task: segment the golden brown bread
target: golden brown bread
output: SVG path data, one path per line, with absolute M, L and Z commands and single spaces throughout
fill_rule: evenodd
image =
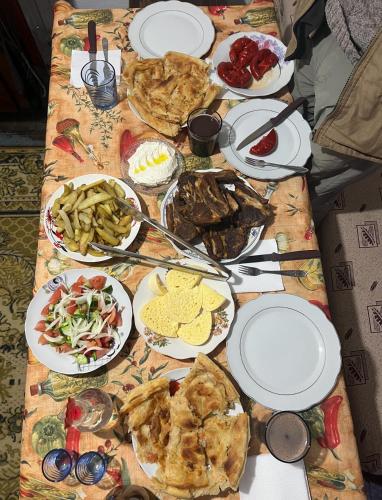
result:
M 162 59 L 149 59 L 133 62 L 125 69 L 124 76 L 128 86 L 128 99 L 144 121 L 163 134 L 173 137 L 177 134 L 191 111 L 199 107 L 208 107 L 217 96 L 220 90 L 219 86 L 210 83 L 209 76 L 209 65 L 197 58 L 176 52 L 168 52 Z

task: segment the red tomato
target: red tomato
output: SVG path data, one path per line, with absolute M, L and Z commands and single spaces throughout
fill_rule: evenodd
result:
M 70 301 L 69 305 L 67 306 L 66 310 L 68 313 L 69 314 L 74 314 L 77 308 L 77 305 L 75 301 Z
M 48 340 L 42 335 L 40 335 L 38 342 L 38 343 L 42 345 L 46 345 L 48 344 Z
M 85 277 L 82 274 L 76 281 L 77 284 L 80 285 L 84 285 L 86 281 Z
M 90 286 L 95 289 L 98 290 L 100 290 L 104 288 L 105 287 L 106 279 L 108 279 L 104 276 L 95 276 L 89 280 L 90 282 Z
M 81 295 L 83 288 L 83 286 L 77 283 L 74 283 L 71 288 L 71 292 L 77 295 Z
M 261 156 L 265 156 L 271 153 L 275 148 L 277 144 L 277 136 L 276 132 L 273 128 L 272 130 L 250 149 L 250 154 Z
M 45 332 L 46 330 L 46 324 L 45 320 L 41 320 L 36 324 L 35 329 L 36 330 L 40 332 Z
M 254 58 L 252 60 L 250 64 L 250 70 L 253 76 L 257 80 L 261 80 L 264 74 L 268 71 L 278 63 L 278 57 L 269 49 L 265 48 L 258 51 Z
M 234 66 L 231 62 L 220 62 L 217 68 L 217 71 L 220 78 L 229 85 L 233 87 L 240 88 L 245 88 L 249 86 L 251 79 L 251 75 L 249 71 L 245 68 L 238 68 Z
M 42 309 L 41 314 L 43 316 L 47 316 L 49 313 L 49 309 L 50 305 L 49 303 Z
M 54 292 L 50 298 L 49 300 L 49 304 L 56 304 L 61 298 L 61 291 L 62 291 L 66 292 L 66 288 L 64 285 L 60 285 Z
M 117 311 L 115 309 L 115 313 L 112 321 L 109 321 L 109 324 L 113 326 L 120 326 L 122 325 L 122 321 L 121 314 Z
M 239 52 L 245 48 L 243 47 L 245 47 L 253 41 L 250 38 L 246 37 L 241 37 L 236 40 L 231 44 L 231 48 L 236 51 Z

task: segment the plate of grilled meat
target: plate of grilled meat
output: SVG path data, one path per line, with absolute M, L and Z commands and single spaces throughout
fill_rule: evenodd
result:
M 171 185 L 163 200 L 161 207 L 161 221 L 163 225 L 179 236 L 216 260 L 225 263 L 237 260 L 252 250 L 259 240 L 265 225 L 272 216 L 272 208 L 267 199 L 258 194 L 247 181 L 230 170 L 211 169 L 191 172 L 183 172 L 175 183 Z M 196 259 L 201 259 L 198 255 L 187 249 L 179 247 L 172 242 L 177 251 L 186 256 Z

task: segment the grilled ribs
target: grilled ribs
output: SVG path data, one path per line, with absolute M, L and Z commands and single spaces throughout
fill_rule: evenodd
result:
M 236 226 L 244 228 L 257 227 L 263 225 L 270 216 L 271 214 L 271 209 L 266 200 L 253 190 L 244 184 L 242 185 L 236 185 L 235 190 L 232 194 L 240 208 L 235 214 L 233 218 L 233 222 Z
M 209 256 L 219 260 L 236 258 L 247 244 L 249 229 L 244 229 L 234 226 L 228 222 L 212 226 L 202 235 L 202 240 L 207 250 Z

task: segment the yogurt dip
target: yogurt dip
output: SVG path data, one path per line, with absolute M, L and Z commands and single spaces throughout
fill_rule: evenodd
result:
M 177 166 L 176 151 L 165 143 L 160 141 L 146 141 L 140 145 L 132 156 L 128 160 L 128 173 L 131 179 L 136 183 L 151 187 L 166 183 L 170 180 Z

